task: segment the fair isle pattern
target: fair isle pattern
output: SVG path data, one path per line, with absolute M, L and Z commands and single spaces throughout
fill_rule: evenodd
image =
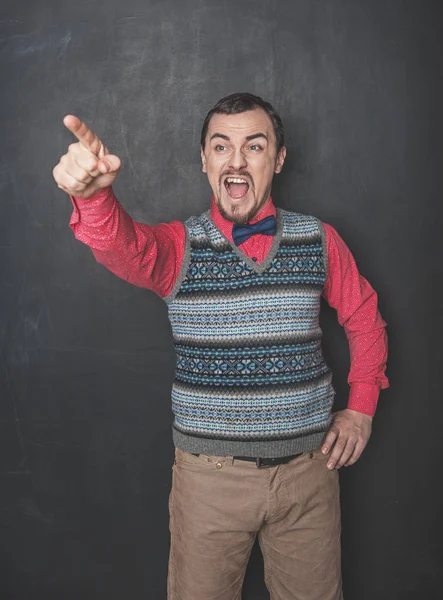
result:
M 319 321 L 320 296 L 326 279 L 326 259 L 321 225 L 316 218 L 278 210 L 277 231 L 267 259 L 258 265 L 247 257 L 218 230 L 207 213 L 187 220 L 187 248 L 181 275 L 171 296 L 167 298 L 177 357 L 176 373 L 172 393 L 174 420 L 174 439 L 185 451 L 204 452 L 209 440 L 212 453 L 255 455 L 258 448 L 263 450 L 262 456 L 278 455 L 279 443 L 285 440 L 293 440 L 295 448 L 300 438 L 318 439 L 328 426 L 333 395 L 330 372 L 322 357 Z
M 194 392 L 187 386 L 177 384 L 175 391 L 175 411 L 180 410 L 179 425 L 183 426 L 183 433 L 195 434 L 193 428 L 186 427 L 186 421 L 198 421 L 200 428 L 205 430 L 203 437 L 230 440 L 276 440 L 294 438 L 294 432 L 299 436 L 322 430 L 326 414 L 330 409 L 330 378 L 326 375 L 317 381 L 315 386 L 307 384 L 295 394 L 283 386 L 273 387 L 266 390 L 253 387 L 243 394 L 232 394 L 233 390 L 227 389 L 213 389 L 206 387 L 200 389 L 199 402 L 196 404 Z
M 303 381 L 317 377 L 325 371 L 325 366 L 321 356 L 320 341 L 312 343 L 265 347 L 224 349 L 210 352 L 207 348 L 189 347 L 182 345 L 176 344 L 178 379 L 182 382 L 197 385 L 222 386 L 237 386 L 266 385 L 272 383 L 290 383 L 294 381 Z

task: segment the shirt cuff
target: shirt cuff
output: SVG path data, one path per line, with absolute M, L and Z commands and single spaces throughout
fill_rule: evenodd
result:
M 114 197 L 111 186 L 100 190 L 93 195 L 87 198 L 79 198 L 74 196 L 70 196 L 73 206 L 73 212 L 70 221 L 70 226 L 73 227 L 81 221 L 84 223 L 95 224 L 109 214 L 111 210 Z
M 351 386 L 348 404 L 348 409 L 366 414 L 370 416 L 374 416 L 378 401 L 380 389 L 378 385 L 359 382 L 351 383 Z

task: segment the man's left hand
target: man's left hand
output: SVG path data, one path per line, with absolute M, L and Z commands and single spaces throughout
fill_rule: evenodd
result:
M 364 449 L 371 435 L 372 423 L 372 417 L 368 415 L 349 409 L 345 409 L 338 412 L 333 415 L 332 422 L 322 446 L 322 453 L 326 455 L 332 450 L 327 466 L 330 470 L 344 466 L 349 466 L 353 464 L 358 460 Z

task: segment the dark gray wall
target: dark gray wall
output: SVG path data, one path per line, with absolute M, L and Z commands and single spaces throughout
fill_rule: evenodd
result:
M 314 214 L 336 226 L 353 251 L 360 268 L 379 292 L 382 312 L 389 325 L 391 390 L 383 392 L 370 444 L 358 465 L 341 473 L 343 520 L 343 569 L 346 600 L 438 599 L 443 585 L 441 495 L 442 350 L 441 275 L 443 50 L 441 2 L 388 0 L 162 0 L 76 0 L 17 0 L 1 4 L 0 27 L 0 286 L 0 429 L 0 511 L 1 593 L 3 600 L 165 598 L 168 545 L 167 503 L 172 455 L 169 394 L 174 361 L 165 305 L 152 293 L 127 285 L 96 264 L 88 248 L 75 241 L 69 229 L 70 201 L 53 183 L 51 170 L 72 139 L 61 123 L 64 114 L 74 112 L 92 126 L 124 164 L 115 189 L 120 200 L 134 217 L 153 224 L 201 213 L 210 203 L 210 190 L 199 165 L 199 131 L 204 114 L 220 97 L 235 91 L 252 91 L 274 102 L 286 125 L 288 160 L 273 189 L 277 206 Z M 335 372 L 338 408 L 346 404 L 347 342 L 328 308 L 324 313 L 325 351 Z M 244 599 L 266 599 L 259 554 L 255 551 L 245 584 Z

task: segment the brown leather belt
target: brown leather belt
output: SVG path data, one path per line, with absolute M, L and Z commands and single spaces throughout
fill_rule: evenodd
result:
M 238 460 L 252 462 L 256 463 L 257 468 L 275 466 L 282 464 L 285 464 L 304 453 L 300 453 L 284 457 L 272 458 L 260 458 L 252 457 L 234 456 L 233 459 Z M 191 453 L 195 456 L 199 456 L 199 454 Z

